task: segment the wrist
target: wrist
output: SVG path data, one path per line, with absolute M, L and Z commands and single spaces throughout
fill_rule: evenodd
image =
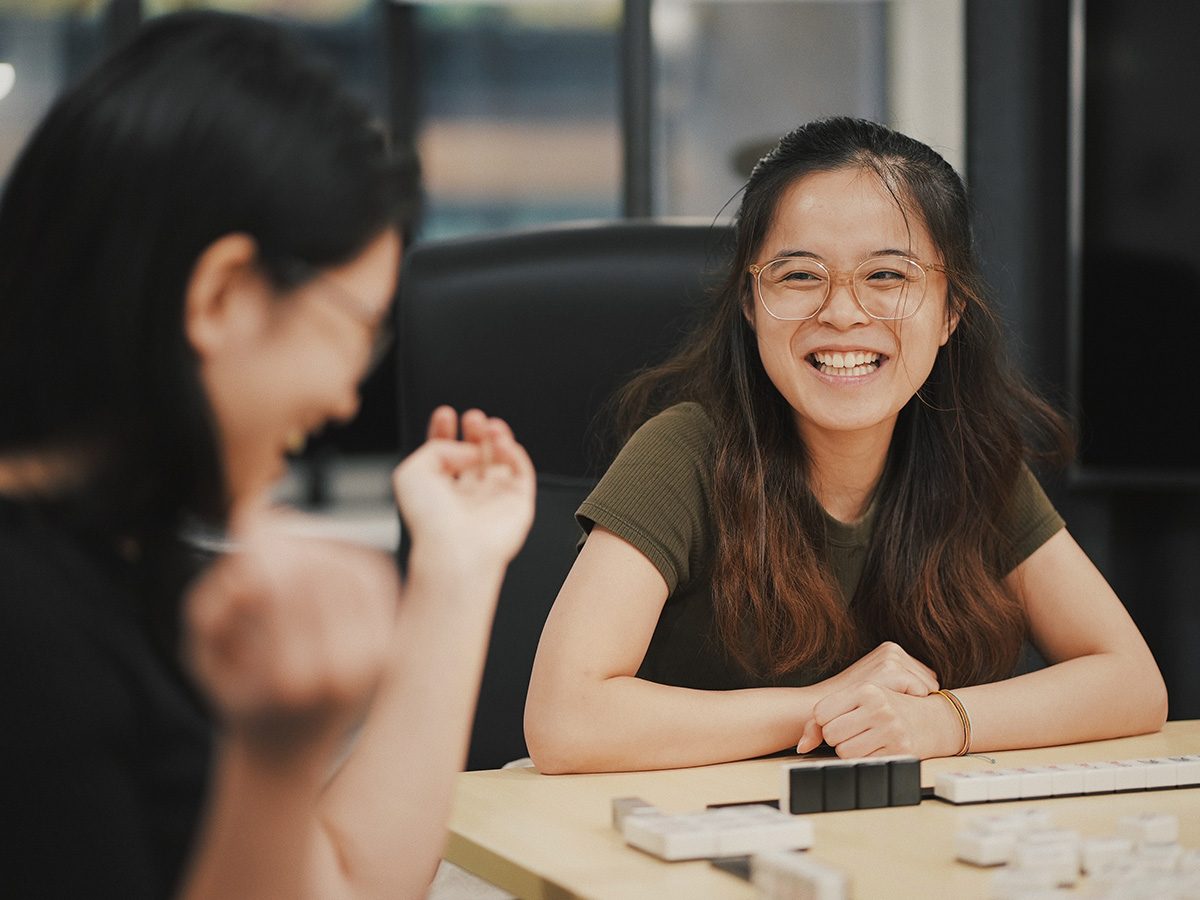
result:
M 927 707 L 933 717 L 929 733 L 932 739 L 929 753 L 922 756 L 947 757 L 961 755 L 969 750 L 970 725 L 968 716 L 957 697 L 948 691 L 937 691 L 926 696 Z
M 309 782 L 318 787 L 326 780 L 331 763 L 336 757 L 340 739 L 328 734 L 314 738 L 295 735 L 281 741 L 282 735 L 265 736 L 256 729 L 229 728 L 218 739 L 220 771 L 235 783 L 241 783 L 248 778 L 259 784 L 282 782 L 293 784 Z
M 506 563 L 492 559 L 469 548 L 447 541 L 424 541 L 414 538 L 407 564 L 406 592 L 425 583 L 436 586 L 440 595 L 448 597 L 461 593 L 468 596 L 494 598 L 498 594 L 506 569 Z

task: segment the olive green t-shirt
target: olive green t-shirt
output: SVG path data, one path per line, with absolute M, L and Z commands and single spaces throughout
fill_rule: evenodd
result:
M 597 523 L 633 545 L 653 563 L 667 583 L 669 594 L 638 675 L 658 683 L 709 690 L 762 686 L 768 683 L 754 678 L 730 660 L 714 638 L 710 568 L 716 552 L 711 496 L 715 426 L 697 403 L 681 403 L 652 418 L 635 433 L 575 515 L 586 533 Z M 1030 471 L 1023 467 L 1008 520 L 1001 527 L 1008 545 L 1002 551 L 1003 571 L 1010 572 L 1065 525 Z M 849 525 L 826 515 L 829 557 L 844 603 L 853 597 L 864 566 L 874 525 L 873 506 L 861 520 Z M 798 686 L 814 683 L 827 673 L 797 671 L 770 683 Z

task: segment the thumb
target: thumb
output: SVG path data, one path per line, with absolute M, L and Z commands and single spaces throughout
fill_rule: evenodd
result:
M 806 753 L 811 751 L 820 745 L 823 739 L 823 733 L 821 727 L 817 723 L 815 718 L 810 718 L 806 724 L 796 748 L 797 753 Z

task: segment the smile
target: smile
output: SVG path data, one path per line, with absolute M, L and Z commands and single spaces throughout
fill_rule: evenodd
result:
M 867 375 L 876 371 L 884 359 L 882 354 L 867 351 L 831 352 L 818 351 L 808 355 L 807 361 L 822 374 L 837 377 L 849 377 Z

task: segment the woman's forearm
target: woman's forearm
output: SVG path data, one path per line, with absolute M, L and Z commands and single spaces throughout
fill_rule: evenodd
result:
M 293 898 L 417 898 L 425 895 L 442 851 L 454 777 L 461 770 L 502 567 L 428 556 L 415 547 L 410 562 L 410 577 L 395 620 L 390 662 L 348 759 L 329 782 L 329 768 L 336 754 L 335 742 L 297 743 L 294 751 L 263 756 L 236 738 L 224 740 L 217 758 L 209 806 L 181 896 L 186 900 L 243 896 Z
M 313 802 L 326 777 L 332 747 L 309 748 L 292 756 L 262 755 L 235 736 L 221 740 L 214 764 L 213 781 L 207 809 L 199 827 L 195 850 L 179 894 L 183 900 L 220 900 L 231 897 L 296 898 L 316 895 L 312 892 L 313 882 L 320 880 L 318 862 L 311 853 L 318 840 Z M 332 890 L 325 896 L 338 897 Z
M 1071 659 L 1010 680 L 955 690 L 971 718 L 972 749 L 983 751 L 1012 749 L 1073 743 L 1157 731 L 1166 719 L 1167 698 L 1161 677 L 1152 659 L 1133 654 L 1099 653 Z
M 795 746 L 819 696 L 815 688 L 767 688 L 721 691 L 703 691 L 663 685 L 628 676 L 617 676 L 572 689 L 571 696 L 543 702 L 532 695 L 526 714 L 526 736 L 532 757 L 541 772 L 548 774 L 596 771 L 623 771 L 695 766 L 760 756 Z
M 423 897 L 442 852 L 454 778 L 462 768 L 496 595 L 503 575 L 502 567 L 426 555 L 421 547 L 413 547 L 404 597 L 396 619 L 392 664 L 378 691 L 352 753 L 322 797 L 319 816 L 337 849 L 338 856 L 358 896 Z

